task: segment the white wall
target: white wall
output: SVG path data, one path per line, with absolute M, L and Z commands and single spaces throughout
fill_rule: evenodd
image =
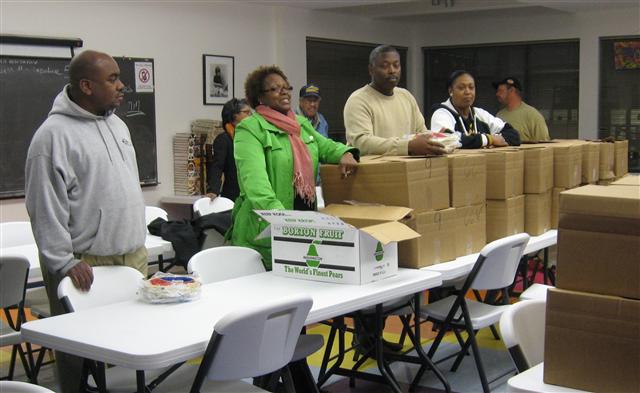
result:
M 85 48 L 101 50 L 114 55 L 155 58 L 157 140 L 159 186 L 144 188 L 145 199 L 149 205 L 158 205 L 161 197 L 173 194 L 172 137 L 176 132 L 187 132 L 194 118 L 220 118 L 221 106 L 202 106 L 202 53 L 235 56 L 235 96 L 242 96 L 244 77 L 258 65 L 275 63 L 282 67 L 295 87 L 306 83 L 306 36 L 353 41 L 388 43 L 410 47 L 408 85 L 420 103 L 423 97 L 422 47 L 429 46 L 576 38 L 581 39 L 580 70 L 580 137 L 595 137 L 597 125 L 598 67 L 598 36 L 640 34 L 638 8 L 619 10 L 604 10 L 577 14 L 512 16 L 507 18 L 473 15 L 459 15 L 453 20 L 436 20 L 418 24 L 382 21 L 288 7 L 190 2 L 115 2 L 111 1 L 53 2 L 33 2 L 2 0 L 0 4 L 0 33 L 83 38 Z M 23 220 L 28 219 L 22 198 L 0 201 L 0 221 Z
M 202 101 L 202 53 L 235 56 L 235 96 L 244 96 L 243 82 L 247 74 L 260 64 L 279 64 L 296 87 L 306 83 L 306 35 L 345 40 L 373 42 L 391 42 L 402 45 L 411 44 L 395 23 L 380 22 L 294 8 L 236 4 L 157 2 L 137 3 L 131 2 L 127 4 L 103 1 L 63 2 L 31 2 L 3 0 L 0 4 L 0 33 L 61 37 L 78 37 L 84 39 L 84 47 L 104 51 L 115 56 L 150 57 L 155 59 L 156 111 L 159 186 L 143 188 L 147 204 L 158 205 L 161 197 L 173 194 L 172 136 L 178 132 L 187 132 L 194 118 L 220 118 L 221 106 L 203 106 Z M 28 219 L 22 198 L 0 201 L 0 221 L 23 220 Z M 168 210 L 177 214 L 185 214 L 188 208 Z M 389 35 L 388 31 L 398 31 L 396 35 Z
M 599 81 L 599 37 L 640 34 L 640 12 L 638 6 L 625 8 L 612 9 L 603 2 L 603 7 L 596 11 L 581 12 L 574 14 L 556 14 L 528 12 L 517 16 L 512 12 L 510 17 L 492 17 L 484 12 L 482 15 L 466 14 L 459 15 L 452 19 L 443 19 L 416 26 L 416 45 L 413 49 L 416 56 L 422 56 L 421 47 L 531 41 L 567 39 L 580 39 L 579 116 L 579 137 L 583 139 L 590 138 L 597 138 Z M 423 73 L 419 72 L 417 76 L 414 93 L 419 102 L 423 103 Z

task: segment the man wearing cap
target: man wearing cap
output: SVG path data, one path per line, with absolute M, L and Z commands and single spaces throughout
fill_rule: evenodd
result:
M 319 87 L 313 84 L 307 84 L 301 88 L 299 96 L 299 107 L 296 111 L 297 114 L 306 116 L 317 131 L 324 136 L 328 138 L 328 123 L 322 114 L 318 112 L 321 99 Z
M 504 107 L 495 115 L 510 124 L 519 131 L 522 142 L 532 142 L 545 141 L 550 139 L 548 129 L 546 124 L 544 118 L 537 109 L 525 103 L 522 99 L 522 87 L 520 81 L 513 77 L 508 77 L 500 81 L 491 83 L 496 90 L 496 98 Z

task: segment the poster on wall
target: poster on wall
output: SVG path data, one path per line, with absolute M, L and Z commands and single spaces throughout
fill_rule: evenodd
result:
M 614 54 L 615 70 L 640 69 L 640 40 L 633 40 L 631 41 L 624 41 L 614 42 Z
M 203 105 L 222 105 L 226 102 L 234 97 L 234 57 L 203 54 Z

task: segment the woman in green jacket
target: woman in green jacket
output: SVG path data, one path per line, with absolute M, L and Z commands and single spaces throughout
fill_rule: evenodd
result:
M 342 176 L 347 177 L 356 170 L 358 150 L 324 137 L 318 133 L 304 116 L 296 116 L 291 109 L 291 87 L 283 71 L 278 66 L 262 66 L 250 73 L 245 83 L 245 92 L 248 103 L 255 109 L 255 113 L 238 124 L 235 131 L 234 146 L 240 194 L 235 203 L 231 233 L 232 245 L 250 247 L 261 253 L 266 268 L 271 271 L 271 242 L 270 238 L 255 240 L 256 236 L 268 226 L 253 210 L 316 210 L 315 182 L 319 162 L 340 164 Z

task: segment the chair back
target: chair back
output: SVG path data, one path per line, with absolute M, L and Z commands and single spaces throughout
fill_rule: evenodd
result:
M 30 222 L 26 221 L 18 221 L 16 222 L 8 222 L 0 223 L 0 248 L 27 245 L 36 243 L 33 234 Z
M 260 254 L 256 251 L 250 248 L 234 246 L 222 246 L 203 250 L 197 253 L 189 260 L 188 269 L 189 273 L 197 273 L 203 284 L 230 279 L 242 276 L 264 272 L 265 270 Z
M 163 218 L 164 220 L 168 220 L 168 213 L 163 209 L 158 207 L 152 206 L 145 206 L 145 225 L 147 225 L 148 226 L 151 222 L 157 218 Z
M 511 305 L 502 315 L 500 321 L 500 329 L 503 340 L 519 372 L 522 372 L 542 362 L 544 357 L 545 320 L 546 306 L 546 300 L 526 300 Z
M 500 289 L 511 285 L 515 278 L 515 274 L 521 257 L 529 239 L 529 235 L 525 233 L 521 233 L 493 241 L 485 246 L 481 251 L 477 261 L 469 276 L 472 283 L 470 286 L 472 289 L 481 290 Z
M 0 256 L 0 307 L 4 309 L 13 306 L 19 306 L 23 303 L 24 299 L 30 264 L 26 258 L 19 256 Z
M 212 213 L 219 213 L 232 210 L 234 206 L 234 202 L 229 199 L 224 197 L 218 196 L 212 200 L 208 197 L 204 197 L 197 200 L 193 203 L 193 210 L 196 216 L 203 216 Z
M 204 367 L 208 367 L 207 374 L 208 378 L 214 380 L 229 380 L 260 376 L 277 370 L 289 363 L 293 355 L 300 333 L 313 302 L 310 296 L 295 297 L 266 302 L 230 313 L 215 325 L 213 334 L 203 360 Z
M 46 388 L 38 385 L 25 382 L 15 381 L 0 381 L 0 392 L 22 393 L 54 393 L 53 391 Z
M 321 186 L 316 186 L 316 195 L 317 205 L 317 209 L 321 209 L 325 207 L 325 203 L 324 200 Z
M 135 298 L 141 281 L 144 277 L 142 273 L 135 269 L 127 266 L 98 266 L 93 268 L 93 272 L 94 280 L 89 291 L 85 292 L 76 288 L 69 277 L 63 278 L 58 287 L 58 297 L 62 302 L 68 312 L 72 312 L 128 300 Z

